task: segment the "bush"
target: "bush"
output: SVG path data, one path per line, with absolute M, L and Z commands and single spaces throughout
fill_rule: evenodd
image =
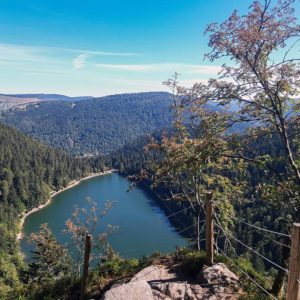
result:
M 119 277 L 128 276 L 133 274 L 138 271 L 139 261 L 136 259 L 123 259 L 119 257 L 114 258 L 100 264 L 97 270 L 97 272 L 100 276 L 107 277 Z
M 175 258 L 181 261 L 181 265 L 184 271 L 188 274 L 192 276 L 197 276 L 201 268 L 205 265 L 206 259 L 206 255 L 204 251 L 191 250 L 186 248 L 182 248 L 177 250 L 175 254 Z

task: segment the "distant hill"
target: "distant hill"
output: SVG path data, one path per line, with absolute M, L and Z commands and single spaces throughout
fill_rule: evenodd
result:
M 35 103 L 41 101 L 37 98 L 33 97 L 20 97 L 8 95 L 0 95 L 0 111 L 2 111 L 14 108 L 18 108 L 22 109 L 22 108 L 26 107 L 27 104 L 31 103 Z
M 21 98 L 34 98 L 43 101 L 77 101 L 89 99 L 94 98 L 91 96 L 78 96 L 72 97 L 64 95 L 58 94 L 2 94 L 4 95 L 0 95 L 0 97 L 3 96 L 7 96 Z
M 94 97 L 89 96 L 85 96 L 71 97 L 63 95 L 57 94 L 0 94 L 0 111 L 2 111 L 10 109 L 24 109 L 30 103 L 34 103 L 42 101 L 65 101 L 74 102 L 88 99 L 92 99 Z
M 25 109 L 12 109 L 2 112 L 1 118 L 2 122 L 9 124 L 30 135 L 41 140 L 46 143 L 56 147 L 62 148 L 74 154 L 92 154 L 99 153 L 106 154 L 116 150 L 133 140 L 144 134 L 170 127 L 172 122 L 172 113 L 169 108 L 171 103 L 171 94 L 163 92 L 151 92 L 147 93 L 123 94 L 85 100 L 79 101 L 41 101 L 37 103 L 27 105 Z

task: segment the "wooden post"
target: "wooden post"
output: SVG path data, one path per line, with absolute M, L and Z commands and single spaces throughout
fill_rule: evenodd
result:
M 81 287 L 80 300 L 84 300 L 86 291 L 89 268 L 90 254 L 91 251 L 92 235 L 88 234 L 86 235 L 85 244 L 84 260 L 83 265 L 83 271 L 81 283 Z
M 300 300 L 300 223 L 294 223 L 293 226 L 292 234 L 291 251 L 289 265 L 289 272 L 288 279 L 287 294 L 286 299 L 289 300 Z
M 205 210 L 206 216 L 206 248 L 207 264 L 212 266 L 213 262 L 213 257 L 214 253 L 213 249 L 214 237 L 213 218 L 213 203 L 212 198 L 213 200 L 213 195 L 211 192 L 206 194 Z

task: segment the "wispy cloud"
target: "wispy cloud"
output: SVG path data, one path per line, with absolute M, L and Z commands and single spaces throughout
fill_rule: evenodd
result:
M 100 68 L 120 70 L 126 71 L 143 72 L 150 72 L 165 71 L 172 72 L 177 71 L 182 72 L 186 74 L 217 74 L 221 70 L 221 66 L 198 65 L 187 64 L 177 63 L 162 63 L 160 64 L 95 64 L 96 67 Z
M 15 92 L 23 90 L 36 89 L 47 91 L 51 90 L 60 92 L 64 89 L 66 94 L 75 93 L 98 95 L 112 93 L 164 90 L 168 89 L 161 83 L 176 71 L 184 76 L 178 79 L 184 79 L 183 85 L 191 85 L 196 81 L 204 80 L 217 74 L 220 70 L 220 66 L 215 66 L 196 64 L 188 64 L 176 62 L 150 63 L 149 58 L 136 53 L 100 51 L 101 50 L 79 49 L 74 49 L 54 47 L 29 46 L 17 44 L 6 44 L 0 42 L 0 69 L 2 84 L 7 89 Z M 15 84 L 16 80 L 20 83 L 17 88 Z M 105 84 L 99 84 L 99 80 L 104 82 L 101 82 Z M 141 62 L 141 58 L 146 59 Z M 80 72 L 83 68 L 85 72 Z
M 68 49 L 63 49 L 64 52 L 65 51 L 75 53 L 80 53 L 79 55 L 74 58 L 72 62 L 73 64 L 73 68 L 76 70 L 84 67 L 88 58 L 98 56 L 134 56 L 138 54 L 132 53 L 111 52 L 99 51 L 88 50 Z M 124 69 L 122 70 L 130 69 L 130 65 L 119 65 L 107 64 L 103 64 L 103 67 L 119 69 Z M 136 71 L 143 69 L 144 66 L 140 65 L 135 65 L 131 67 Z M 57 48 L 61 50 L 62 50 L 62 48 Z M 99 66 L 101 65 L 100 63 Z
M 153 70 L 153 71 L 157 69 L 156 66 L 157 65 L 137 64 L 99 64 L 95 64 L 95 66 L 101 68 L 112 69 L 128 71 L 149 71 Z
M 175 71 L 184 74 L 193 74 L 212 75 L 216 74 L 220 71 L 221 67 L 217 66 L 204 65 L 188 64 L 173 62 L 145 64 L 132 64 L 94 63 L 98 56 L 120 56 L 118 57 L 137 56 L 141 54 L 126 52 L 115 52 L 95 50 L 85 49 L 76 49 L 57 47 L 27 46 L 21 45 L 0 43 L 0 64 L 5 65 L 14 64 L 20 67 L 22 62 L 24 69 L 32 67 L 29 63 L 45 67 L 47 63 L 50 66 L 58 65 L 62 66 L 63 64 L 67 69 L 71 62 L 74 70 L 78 70 L 88 66 L 88 62 L 93 59 L 93 64 L 89 64 L 98 68 L 129 72 L 166 72 L 171 73 Z
M 13 62 L 22 62 L 20 61 L 29 62 L 44 62 L 50 59 L 48 58 L 46 54 L 45 56 L 45 51 L 42 51 L 42 49 L 43 48 L 18 45 L 10 44 L 0 44 L 0 59 L 3 63 L 4 61 Z
M 76 70 L 84 67 L 86 63 L 86 60 L 88 56 L 87 54 L 79 54 L 73 61 L 73 68 Z
M 60 48 L 56 48 L 54 49 L 59 49 L 65 51 L 79 53 L 83 53 L 92 55 L 105 56 L 138 56 L 141 54 L 129 52 L 113 52 L 101 51 L 77 49 Z
M 134 53 L 124 52 L 115 52 L 92 50 L 74 49 L 59 47 L 28 46 L 24 45 L 12 44 L 0 43 L 0 60 L 2 63 L 7 62 L 37 62 L 43 63 L 47 62 L 51 63 L 60 62 L 65 62 L 66 57 L 70 56 L 74 67 L 74 63 L 80 68 L 84 66 L 87 58 L 93 56 L 134 56 L 139 54 Z M 72 54 L 76 54 L 78 56 L 72 58 Z
M 15 63 L 11 61 L 3 60 L 0 59 L 0 65 L 9 66 L 15 65 Z

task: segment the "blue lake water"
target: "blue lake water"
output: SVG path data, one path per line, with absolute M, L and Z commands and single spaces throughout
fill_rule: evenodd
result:
M 99 233 L 104 231 L 108 224 L 118 226 L 119 228 L 114 235 L 110 236 L 109 242 L 113 249 L 123 257 L 139 257 L 150 254 L 156 251 L 164 253 L 172 251 L 178 246 L 186 246 L 189 242 L 178 234 L 156 202 L 155 196 L 148 192 L 140 188 L 136 187 L 129 192 L 130 181 L 116 173 L 113 173 L 88 179 L 73 187 L 55 196 L 49 205 L 27 217 L 24 224 L 23 231 L 24 237 L 21 243 L 21 248 L 27 259 L 30 260 L 32 247 L 25 241 L 31 232 L 37 232 L 41 224 L 47 223 L 58 240 L 63 243 L 67 242 L 71 238 L 63 232 L 66 220 L 70 219 L 75 206 L 82 207 L 89 207 L 86 200 L 88 196 L 97 204 L 97 210 L 99 214 L 104 209 L 106 200 L 114 201 L 113 207 L 106 216 L 103 217 L 96 228 L 95 233 Z

